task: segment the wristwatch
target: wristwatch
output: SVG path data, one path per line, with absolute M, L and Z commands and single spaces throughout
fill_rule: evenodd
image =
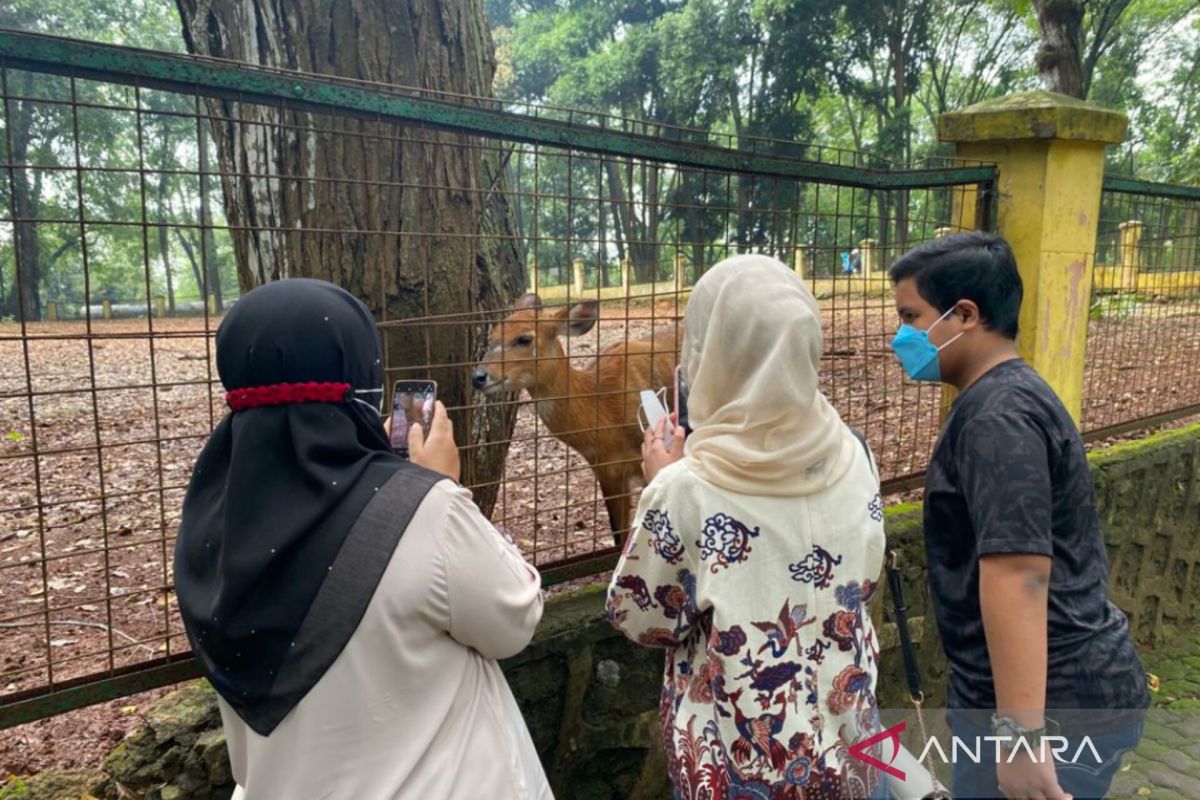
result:
M 1020 739 L 1024 739 L 1030 745 L 1038 745 L 1045 736 L 1059 736 L 1059 727 L 1057 723 L 1048 717 L 1044 718 L 1043 725 L 1038 727 L 1024 727 L 1012 717 L 994 714 L 991 717 L 991 729 L 993 736 L 1009 737 L 1015 742 Z

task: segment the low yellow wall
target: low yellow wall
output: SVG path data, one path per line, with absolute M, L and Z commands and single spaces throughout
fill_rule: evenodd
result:
M 1133 292 L 1153 295 L 1174 296 L 1186 296 L 1200 293 L 1200 269 L 1194 270 L 1162 272 L 1140 271 L 1131 267 L 1097 265 L 1095 269 L 1095 288 L 1097 292 Z

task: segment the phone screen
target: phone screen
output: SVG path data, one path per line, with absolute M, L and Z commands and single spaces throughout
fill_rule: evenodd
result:
M 394 385 L 392 397 L 391 442 L 393 449 L 402 454 L 408 454 L 408 434 L 412 424 L 419 423 L 427 436 L 433 419 L 436 397 L 436 383 L 432 381 L 397 381 Z
M 692 432 L 688 424 L 687 400 L 688 392 L 687 382 L 683 376 L 681 366 L 677 366 L 675 370 L 675 402 L 674 407 L 677 413 L 677 425 L 683 428 L 686 436 Z

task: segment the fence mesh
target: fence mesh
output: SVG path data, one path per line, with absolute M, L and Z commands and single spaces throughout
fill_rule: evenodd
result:
M 1200 413 L 1200 189 L 1146 185 L 1119 186 L 1114 190 L 1107 181 L 1102 200 L 1092 301 L 1089 320 L 1083 422 L 1084 431 L 1097 435 L 1107 429 L 1128 428 L 1141 422 Z
M 636 392 L 669 386 L 688 289 L 709 266 L 736 252 L 767 252 L 801 273 L 821 302 L 825 338 L 822 387 L 848 422 L 868 435 L 890 490 L 901 491 L 923 468 L 938 428 L 939 390 L 906 382 L 886 343 L 895 326 L 886 267 L 902 250 L 930 237 L 991 224 L 987 203 L 992 170 L 946 162 L 896 171 L 865 156 L 796 144 L 731 138 L 555 109 L 516 109 L 505 135 L 436 116 L 494 106 L 478 100 L 440 98 L 430 118 L 296 105 L 289 79 L 271 96 L 269 71 L 222 66 L 223 74 L 256 85 L 254 94 L 201 85 L 168 88 L 125 72 L 44 68 L 0 58 L 3 109 L 0 160 L 0 425 L 0 630 L 4 656 L 0 687 L 15 700 L 187 652 L 172 593 L 171 553 L 191 463 L 225 409 L 215 366 L 214 332 L 240 286 L 283 275 L 323 277 L 347 285 L 377 313 L 390 379 L 433 378 L 454 415 L 472 489 L 493 518 L 554 581 L 576 574 L 615 552 L 611 522 L 632 508 L 638 488 Z M 352 85 L 382 108 L 405 93 Z M 524 290 L 539 294 L 540 311 L 513 310 Z M 572 135 L 551 140 L 533 126 L 549 119 Z M 527 333 L 538 340 L 538 359 L 514 342 Z M 620 355 L 656 333 L 645 357 Z M 476 377 L 494 343 L 505 353 Z M 346 96 L 350 83 L 325 81 Z

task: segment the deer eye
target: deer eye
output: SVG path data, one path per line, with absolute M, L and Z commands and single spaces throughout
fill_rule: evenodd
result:
M 513 341 L 513 346 L 524 347 L 530 346 L 533 344 L 534 338 L 530 333 L 516 337 Z

